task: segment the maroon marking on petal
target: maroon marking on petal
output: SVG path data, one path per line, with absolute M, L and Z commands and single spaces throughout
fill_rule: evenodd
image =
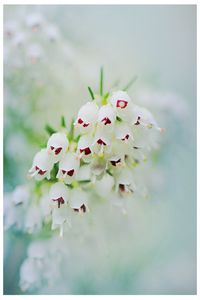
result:
M 55 155 L 57 155 L 61 152 L 62 148 L 63 147 L 60 147 L 55 150 Z
M 98 138 L 97 143 L 101 145 L 103 144 L 105 147 L 106 143 L 101 139 L 99 139 Z
M 61 171 L 63 175 L 68 171 L 63 170 L 61 170 Z
M 55 147 L 51 146 L 51 148 L 50 146 L 51 150 L 54 150 Z
M 88 146 L 87 148 L 81 149 L 80 148 L 80 153 L 84 152 L 85 155 L 89 155 L 91 152 L 90 148 Z
M 128 134 L 123 138 L 120 140 L 124 141 L 129 139 L 129 134 Z
M 140 148 L 136 146 L 132 147 L 135 149 L 139 149 Z
M 48 171 L 44 171 L 40 169 L 38 173 L 38 174 L 43 175 Z
M 73 176 L 74 172 L 74 169 L 70 170 L 67 172 L 68 177 L 69 176 Z
M 82 124 L 83 122 L 83 121 L 80 117 L 78 120 L 78 124 Z
M 123 184 L 119 184 L 119 188 L 120 192 L 125 192 L 125 185 Z
M 110 161 L 113 166 L 116 166 L 117 164 L 117 163 L 121 162 L 121 159 L 116 160 L 118 161 Z
M 79 212 L 79 209 L 74 208 L 73 210 L 76 212 Z
M 103 125 L 111 124 L 111 122 L 109 118 L 107 117 L 106 117 L 100 121 L 103 123 L 105 124 Z
M 38 172 L 38 174 L 43 175 L 48 171 L 44 170 L 46 171 L 41 170 L 38 166 L 35 166 L 35 170 L 39 171 Z
M 60 204 L 64 204 L 65 202 L 63 198 L 61 197 L 60 197 L 56 199 L 52 199 L 53 201 L 57 201 L 58 203 L 58 208 L 60 208 Z
M 136 125 L 140 125 L 139 119 L 140 121 L 141 117 L 139 116 L 138 115 L 137 121 L 133 124 Z
M 84 214 L 86 211 L 86 206 L 83 204 L 80 208 L 80 209 Z
M 122 100 L 117 100 L 117 104 L 116 107 L 123 109 L 124 108 L 128 105 L 128 101 Z
M 85 123 L 84 122 L 83 127 L 88 127 L 89 125 L 89 123 Z

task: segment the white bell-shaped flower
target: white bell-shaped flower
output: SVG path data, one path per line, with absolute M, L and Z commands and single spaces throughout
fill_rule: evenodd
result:
M 130 130 L 132 129 L 128 126 L 129 125 L 123 122 L 117 122 L 115 126 L 115 133 L 116 139 L 120 140 L 124 143 L 129 143 L 133 144 L 134 139 L 133 138 L 132 130 Z
M 77 212 L 81 212 L 85 213 L 85 212 L 89 211 L 87 204 L 88 200 L 88 193 L 79 188 L 77 188 L 72 190 L 70 198 L 70 206 L 73 210 Z
M 37 63 L 42 57 L 44 54 L 43 50 L 40 45 L 36 44 L 31 44 L 27 49 L 27 55 L 31 62 L 33 64 Z
M 131 100 L 129 96 L 126 92 L 122 91 L 116 91 L 118 92 L 114 92 L 111 96 L 109 100 L 112 105 L 118 110 L 121 110 L 126 109 L 131 101 Z
M 91 160 L 92 154 L 92 144 L 93 140 L 91 136 L 87 135 L 82 135 L 84 136 L 81 136 L 78 142 L 77 149 L 77 153 L 79 158 L 82 158 L 85 162 L 89 162 Z
M 25 229 L 28 233 L 32 233 L 37 232 L 41 229 L 42 225 L 42 217 L 41 212 L 39 208 L 36 204 L 32 204 L 29 208 L 26 215 L 25 222 L 24 227 L 25 225 Z
M 107 198 L 111 193 L 115 183 L 114 180 L 113 176 L 109 175 L 110 174 L 105 174 L 101 179 L 96 181 L 95 186 L 95 192 L 101 197 Z
M 41 197 L 40 202 L 40 208 L 42 215 L 46 222 L 46 220 L 48 220 L 51 215 L 52 208 L 51 205 L 51 201 L 49 201 L 49 195 L 47 194 L 45 194 Z
M 129 194 L 133 192 L 135 188 L 135 185 L 133 180 L 133 176 L 131 170 L 126 167 L 125 167 L 121 169 L 120 169 L 118 173 L 116 175 L 116 190 L 122 195 L 124 195 Z
M 124 155 L 121 153 L 117 154 L 116 155 L 114 154 L 109 157 L 109 161 L 112 166 L 117 167 L 121 167 L 124 163 Z
M 24 185 L 20 185 L 16 187 L 12 194 L 12 200 L 15 205 L 21 204 L 24 203 L 22 204 L 27 204 L 29 201 L 30 197 L 30 193 L 28 187 Z
M 20 269 L 20 287 L 22 291 L 26 291 L 30 289 L 38 288 L 41 282 L 41 270 L 38 266 L 33 258 L 27 258 L 23 263 Z
M 93 129 L 95 124 L 96 124 L 98 115 L 98 106 L 93 102 L 87 102 L 86 104 L 81 107 L 78 113 L 78 116 L 75 122 L 75 126 L 78 128 L 81 133 L 85 133 L 89 132 Z
M 99 109 L 98 118 L 98 123 L 103 126 L 105 125 L 106 126 L 113 125 L 115 121 L 116 117 L 115 111 L 113 107 L 109 104 L 103 106 Z
M 60 179 L 64 179 L 64 182 L 68 184 L 72 183 L 72 181 L 76 178 L 76 174 L 78 170 L 80 165 L 80 161 L 77 157 L 75 153 L 72 153 L 70 152 L 66 154 L 60 162 L 59 165 L 59 169 L 58 173 L 56 177 Z
M 111 139 L 112 137 L 111 132 L 108 132 L 110 131 L 105 129 L 107 128 L 97 128 L 93 143 L 93 149 L 94 153 L 99 154 L 97 155 L 102 156 L 106 153 L 109 153 L 111 150 L 111 146 L 110 148 L 111 143 Z
M 45 32 L 47 37 L 49 41 L 53 43 L 57 41 L 58 41 L 58 40 L 60 36 L 60 32 L 59 32 L 57 27 L 50 25 L 49 24 L 46 28 Z
M 60 132 L 52 134 L 47 143 L 47 145 L 48 153 L 52 155 L 55 159 L 55 162 L 59 161 L 63 156 L 66 152 L 68 148 L 69 142 L 65 134 Z
M 91 173 L 93 174 L 92 179 L 92 181 L 95 181 L 96 177 L 96 176 L 100 176 L 104 171 L 105 173 L 105 171 L 107 167 L 107 160 L 103 157 L 94 157 L 96 158 L 92 159 L 90 167 L 91 169 Z
M 156 129 L 160 131 L 164 130 L 163 129 L 159 127 L 155 119 L 150 111 L 143 107 L 135 105 L 134 104 L 131 108 L 132 112 L 132 124 L 136 126 L 142 125 L 143 126 L 150 128 L 154 127 Z
M 31 14 L 27 16 L 26 21 L 27 26 L 33 30 L 34 32 L 38 31 L 44 21 L 42 15 L 35 13 L 33 14 Z
M 66 187 L 64 183 L 60 182 L 57 182 L 51 186 L 51 188 L 49 192 L 49 197 L 52 202 L 54 207 L 56 207 L 55 206 L 59 208 L 62 206 L 60 205 L 66 204 L 68 200 L 69 194 L 68 188 Z
M 79 181 L 90 181 L 91 179 L 91 166 L 90 164 L 86 164 L 81 166 L 80 167 L 77 174 L 76 180 Z
M 68 225 L 69 220 L 68 222 L 69 217 L 68 208 L 65 206 L 60 209 L 61 208 L 54 208 L 52 214 L 52 230 L 59 228 L 60 228 L 60 236 L 63 236 L 64 226 L 66 222 Z
M 29 176 L 31 177 L 35 177 L 36 180 L 41 180 L 45 178 L 50 179 L 50 172 L 53 167 L 54 163 L 54 162 L 53 158 L 49 155 L 47 150 L 46 149 L 42 149 L 36 154 L 33 160 L 33 164 L 30 170 L 29 171 Z

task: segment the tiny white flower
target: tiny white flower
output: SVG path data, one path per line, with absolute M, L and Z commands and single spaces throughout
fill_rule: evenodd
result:
M 80 167 L 77 174 L 76 180 L 79 181 L 87 181 L 91 180 L 91 168 L 90 164 L 86 164 L 81 166 Z
M 133 144 L 133 140 L 134 140 L 131 128 L 125 123 L 123 122 L 117 122 L 115 126 L 115 133 L 116 139 L 120 140 L 125 143 L 129 143 Z
M 38 287 L 41 279 L 41 270 L 40 270 L 35 262 L 35 260 L 31 258 L 27 258 L 23 263 L 20 269 L 20 287 L 22 291 L 26 291 L 32 288 L 34 288 Z
M 37 32 L 42 25 L 43 21 L 44 21 L 42 15 L 38 14 L 35 13 L 35 14 L 28 15 L 26 19 L 26 22 L 27 26 L 31 28 L 33 30 L 31 31 Z
M 149 128 L 153 127 L 159 130 L 159 131 L 163 131 L 162 130 L 158 125 L 155 119 L 150 111 L 143 107 L 137 106 L 138 105 L 134 105 L 131 107 L 132 111 L 132 121 L 133 125 L 137 126 L 141 125 Z
M 56 207 L 60 208 L 61 206 L 62 205 L 67 203 L 69 195 L 68 189 L 65 185 L 65 184 L 61 182 L 56 182 L 58 183 L 53 184 L 50 189 L 49 194 L 50 199 Z
M 94 139 L 93 145 L 93 149 L 94 153 L 98 154 L 99 156 L 103 156 L 105 152 L 106 153 L 107 153 L 111 151 L 111 137 L 112 137 L 110 132 L 104 128 L 97 128 Z
M 116 117 L 115 111 L 113 107 L 109 104 L 103 106 L 99 109 L 98 118 L 98 122 L 99 124 L 107 126 L 112 125 L 114 124 Z
M 121 167 L 124 163 L 124 155 L 119 153 L 120 154 L 115 155 L 111 155 L 109 158 L 109 162 L 110 162 L 112 166 L 117 167 Z
M 127 109 L 131 100 L 129 96 L 126 92 L 122 91 L 116 91 L 118 92 L 114 92 L 111 96 L 109 100 L 112 105 L 116 108 L 118 112 L 121 110 Z
M 14 21 L 10 21 L 12 20 L 8 21 L 4 24 L 4 31 L 6 36 L 10 38 L 11 38 L 16 34 L 17 30 L 17 23 Z
M 12 200 L 15 205 L 21 204 L 22 203 L 26 203 L 24 204 L 28 203 L 28 202 L 30 198 L 30 194 L 27 186 L 23 185 L 20 185 L 16 187 L 12 194 Z
M 86 133 L 91 131 L 96 123 L 98 115 L 98 107 L 95 103 L 91 102 L 87 102 L 86 104 L 81 107 L 78 113 L 78 116 L 75 122 L 75 126 L 79 129 L 81 133 Z
M 40 230 L 42 226 L 42 217 L 41 212 L 39 208 L 36 204 L 32 204 L 28 209 L 25 220 L 25 225 L 24 223 L 25 229 L 28 233 L 32 233 Z
M 50 195 L 46 194 L 42 196 L 40 200 L 40 206 L 41 212 L 45 220 L 46 218 L 48 221 L 49 216 L 50 217 L 52 209 L 51 204 L 50 206 L 51 202 L 49 200 L 49 196 Z
M 89 162 L 91 160 L 92 152 L 92 137 L 87 135 L 82 135 L 84 136 L 81 136 L 78 142 L 77 149 L 78 157 L 83 159 L 85 162 Z
M 107 166 L 107 162 L 105 158 L 101 157 L 95 157 L 91 162 L 91 173 L 95 176 L 99 176 L 105 171 Z M 94 180 L 96 177 L 91 178 Z
M 113 176 L 108 175 L 110 174 L 105 174 L 102 178 L 102 179 L 96 181 L 95 186 L 95 190 L 96 192 L 99 196 L 107 198 L 112 192 L 112 190 L 114 186 L 114 180 Z
M 68 220 L 69 216 L 68 209 L 66 206 L 61 208 L 54 208 L 52 214 L 52 230 L 59 228 L 60 228 L 60 234 L 61 238 L 63 236 L 64 224 L 67 223 L 68 225 L 69 221 Z
M 60 160 L 63 156 L 64 152 L 65 154 L 68 148 L 69 142 L 65 134 L 59 132 L 57 133 L 52 134 L 47 143 L 47 147 L 49 154 L 50 154 L 54 157 L 56 162 Z
M 50 172 L 53 167 L 54 163 L 54 162 L 51 156 L 49 155 L 47 150 L 46 149 L 42 149 L 36 154 L 33 160 L 33 164 L 31 169 L 29 171 L 29 176 L 31 177 L 35 177 L 36 180 L 41 180 L 45 178 L 50 179 Z
M 135 184 L 134 184 L 132 172 L 127 167 L 123 167 L 125 168 L 120 169 L 117 175 L 116 176 L 116 188 L 118 192 L 122 195 L 124 195 L 129 194 L 133 192 L 135 188 Z
M 70 152 L 66 154 L 60 162 L 59 165 L 59 169 L 58 173 L 56 177 L 60 179 L 64 179 L 65 183 L 70 184 L 76 178 L 76 174 L 78 170 L 80 165 L 80 161 L 77 157 L 75 153 L 72 153 Z
M 31 62 L 31 63 L 35 64 L 36 63 L 42 58 L 43 54 L 43 49 L 37 44 L 32 44 L 28 47 L 27 51 L 27 55 Z
M 82 212 L 84 213 L 88 211 L 87 201 L 88 197 L 88 193 L 79 188 L 77 188 L 72 190 L 70 198 L 70 206 L 74 211 L 78 212 Z
M 57 27 L 50 25 L 46 28 L 45 32 L 49 41 L 52 42 L 56 42 L 58 40 L 59 36 L 59 32 Z

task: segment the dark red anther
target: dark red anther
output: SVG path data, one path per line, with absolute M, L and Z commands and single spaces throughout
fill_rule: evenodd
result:
M 88 127 L 89 125 L 89 123 L 85 123 L 84 122 L 83 127 Z
M 55 154 L 57 155 L 61 152 L 62 148 L 63 147 L 60 147 L 55 150 Z
M 106 144 L 102 139 L 98 139 L 97 142 L 98 144 L 103 145 L 101 144 L 106 145 Z
M 74 172 L 74 169 L 70 170 L 66 173 L 68 174 L 66 175 L 73 176 Z
M 80 208 L 80 209 L 84 214 L 86 211 L 86 206 L 83 204 Z
M 51 150 L 54 150 L 55 147 L 51 146 L 51 148 L 50 146 Z
M 119 188 L 120 192 L 125 192 L 125 185 L 123 184 L 119 184 Z
M 121 159 L 116 160 L 118 161 L 110 161 L 113 166 L 116 166 L 117 164 L 117 163 L 121 162 Z
M 82 124 L 83 122 L 83 120 L 79 118 L 78 120 L 78 124 Z
M 61 197 L 60 198 L 54 199 L 53 200 L 53 201 L 57 201 L 58 203 L 58 208 L 60 208 L 60 205 L 65 203 L 64 199 Z
M 87 148 L 81 149 L 80 148 L 80 153 L 84 152 L 86 154 L 84 155 L 89 155 L 91 152 L 90 148 L 88 146 Z
M 139 116 L 138 115 L 137 121 L 133 124 L 136 125 L 140 125 L 139 119 L 140 121 L 141 117 Z
M 129 134 L 127 134 L 123 139 L 122 137 L 122 141 L 128 140 L 129 138 Z
M 67 172 L 65 170 L 61 170 L 61 171 L 63 175 Z
M 102 119 L 101 123 L 102 122 L 105 124 L 103 125 L 111 124 L 111 122 L 109 118 L 108 117 L 104 117 L 106 118 Z

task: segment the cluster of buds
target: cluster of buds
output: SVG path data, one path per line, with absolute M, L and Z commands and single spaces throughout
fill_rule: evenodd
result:
M 68 218 L 71 211 L 81 214 L 89 212 L 88 202 L 89 194 L 93 189 L 99 196 L 110 198 L 108 200 L 115 204 L 122 206 L 125 198 L 135 192 L 137 188 L 134 182 L 134 167 L 141 161 L 145 159 L 147 151 L 156 146 L 156 142 L 151 132 L 162 132 L 162 130 L 157 124 L 153 116 L 148 110 L 133 103 L 126 91 L 118 91 L 102 96 L 94 95 L 90 88 L 92 101 L 89 101 L 80 108 L 76 118 L 73 122 L 69 132 L 66 128 L 52 134 L 48 140 L 46 148 L 39 151 L 35 156 L 28 177 L 33 177 L 38 181 L 44 180 L 50 183 L 48 203 L 51 211 L 52 221 L 52 230 L 59 227 L 62 235 L 64 223 L 69 223 Z

